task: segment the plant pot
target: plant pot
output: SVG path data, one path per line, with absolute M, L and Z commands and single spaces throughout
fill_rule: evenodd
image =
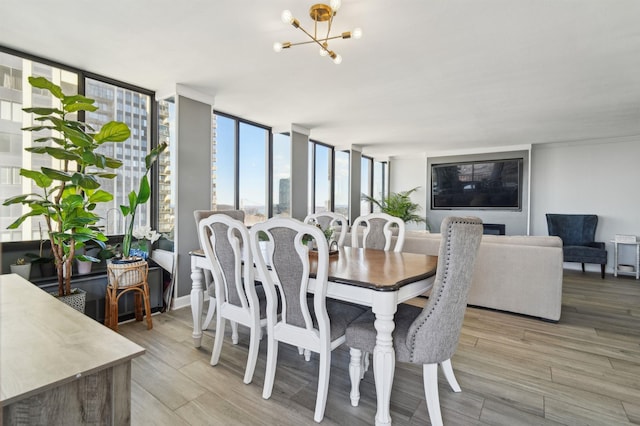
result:
M 86 293 L 84 290 L 77 288 L 72 289 L 72 294 L 63 296 L 59 296 L 55 293 L 50 293 L 55 297 L 62 302 L 73 308 L 78 311 L 84 314 L 86 303 Z
M 89 274 L 91 272 L 92 264 L 94 262 L 88 261 L 83 261 L 77 260 L 77 270 L 79 275 L 85 274 Z
M 10 265 L 11 272 L 19 275 L 27 280 L 29 280 L 31 268 L 31 263 L 25 263 L 27 264 L 18 265 L 14 264 Z
M 40 276 L 43 277 L 51 277 L 56 275 L 56 271 L 55 264 L 51 262 L 47 262 L 45 263 L 40 263 L 38 264 L 40 271 Z

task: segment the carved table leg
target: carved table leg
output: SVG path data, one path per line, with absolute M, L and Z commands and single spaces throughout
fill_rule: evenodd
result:
M 393 382 L 395 366 L 395 352 L 393 346 L 392 333 L 395 327 L 394 321 L 394 317 L 397 307 L 397 292 L 377 292 L 374 299 L 373 308 L 376 318 L 374 325 L 377 333 L 376 338 L 376 344 L 373 354 L 373 363 L 377 400 L 377 409 L 375 423 L 378 426 L 391 424 L 390 409 L 390 395 Z
M 191 296 L 191 304 L 193 323 L 193 332 L 192 336 L 194 340 L 194 346 L 197 348 L 201 346 L 202 332 L 201 319 L 203 308 L 203 285 L 204 275 L 202 269 L 196 264 L 197 260 L 192 254 L 191 259 L 191 270 L 192 288 L 190 296 Z

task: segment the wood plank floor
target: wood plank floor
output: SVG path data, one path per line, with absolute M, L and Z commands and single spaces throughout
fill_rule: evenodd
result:
M 448 425 L 611 425 L 640 424 L 640 282 L 630 277 L 600 279 L 599 274 L 565 270 L 561 321 L 556 324 L 516 315 L 474 308 L 467 308 L 459 347 L 452 362 L 463 393 L 452 393 L 441 375 L 439 387 L 444 423 Z M 215 368 L 209 365 L 216 321 L 204 335 L 202 348 L 193 348 L 190 308 L 153 316 L 154 329 L 148 332 L 144 323 L 131 322 L 120 326 L 120 333 L 145 347 L 148 353 L 132 362 L 132 425 L 294 425 L 313 424 L 318 369 L 317 354 L 308 363 L 291 347 L 280 344 L 279 363 L 272 397 L 268 401 L 261 398 L 266 356 L 266 342 L 262 342 L 253 383 L 246 385 L 242 382 L 247 355 L 248 335 L 241 327 L 239 345 L 232 345 L 228 326 L 220 362 Z M 367 374 L 361 385 L 360 407 L 352 407 L 349 401 L 348 348 L 342 347 L 333 352 L 329 396 L 323 425 L 373 425 L 375 413 L 375 390 L 372 371 Z M 391 415 L 395 425 L 430 424 L 424 397 L 420 366 L 398 364 L 391 399 Z

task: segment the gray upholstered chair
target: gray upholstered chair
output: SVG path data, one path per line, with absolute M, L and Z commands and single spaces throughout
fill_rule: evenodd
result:
M 201 328 L 205 331 L 210 324 L 215 313 L 216 306 L 215 293 L 215 287 L 212 283 L 212 279 L 211 272 L 207 270 L 203 270 L 206 288 L 205 291 L 209 298 L 209 305 L 207 314 Z M 245 212 L 241 210 L 194 210 L 194 216 L 198 233 L 199 231 L 199 224 L 201 220 L 215 214 L 223 214 L 240 221 L 244 223 Z M 232 320 L 233 338 L 234 344 L 237 344 L 238 340 L 237 328 L 234 322 Z M 204 249 L 201 245 L 199 249 Z
M 457 347 L 462 324 L 475 261 L 482 237 L 483 229 L 481 220 L 477 218 L 448 217 L 442 222 L 441 229 L 442 237 L 440 245 L 436 277 L 428 302 L 423 309 L 407 304 L 400 304 L 394 318 L 395 328 L 393 335 L 393 341 L 397 362 L 423 364 L 423 379 L 428 411 L 432 425 L 442 425 L 442 420 L 439 401 L 437 366 L 441 366 L 451 388 L 456 392 L 462 391 L 452 371 L 451 358 Z M 359 401 L 359 383 L 363 374 L 362 352 L 372 353 L 376 344 L 375 315 L 369 310 L 348 326 L 346 334 L 346 343 L 351 349 L 350 375 L 352 384 L 351 399 L 352 405 L 357 406 Z
M 595 242 L 595 234 L 598 222 L 598 216 L 590 214 L 546 214 L 549 235 L 561 237 L 563 244 L 563 258 L 564 262 L 577 262 L 581 263 L 582 271 L 585 272 L 585 263 L 601 264 L 601 276 L 604 280 L 605 269 L 607 261 L 607 253 L 604 242 Z
M 319 225 L 323 231 L 329 228 L 333 228 L 340 227 L 337 243 L 339 247 L 343 247 L 348 229 L 348 221 L 343 215 L 332 212 L 321 212 L 307 215 L 304 220 L 304 223 L 308 223 L 313 224 L 314 222 Z
M 273 218 L 251 227 L 251 246 L 259 278 L 262 282 L 267 298 L 267 357 L 263 393 L 263 398 L 270 398 L 273 388 L 277 362 L 279 341 L 319 354 L 319 375 L 314 420 L 319 423 L 323 418 L 326 405 L 331 361 L 331 351 L 345 342 L 345 332 L 347 325 L 365 310 L 360 307 L 351 305 L 326 298 L 328 280 L 329 250 L 327 241 L 322 231 L 315 226 L 289 218 Z M 308 299 L 311 265 L 307 246 L 302 240 L 307 235 L 312 236 L 318 248 L 317 261 L 317 271 L 314 278 L 313 297 Z M 259 244 L 259 234 L 269 240 L 265 254 Z M 281 315 L 277 315 L 277 301 L 281 302 Z
M 249 244 L 249 232 L 243 223 L 224 214 L 215 214 L 199 221 L 199 237 L 200 243 L 211 266 L 216 297 L 217 326 L 210 365 L 217 365 L 220 356 L 225 330 L 225 320 L 229 319 L 233 323 L 247 326 L 250 330 L 250 338 L 248 358 L 244 378 L 246 384 L 251 383 L 257 360 L 261 328 L 266 325 L 266 302 L 262 286 L 255 286 L 252 255 Z
M 393 233 L 392 229 L 397 229 L 397 237 L 394 249 L 393 251 L 398 252 L 402 251 L 405 235 L 405 224 L 403 220 L 385 213 L 372 213 L 366 215 L 360 216 L 354 220 L 351 231 L 351 246 L 389 251 L 391 247 Z

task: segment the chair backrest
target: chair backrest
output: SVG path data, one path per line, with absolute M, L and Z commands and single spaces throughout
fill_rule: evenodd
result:
M 199 240 L 207 259 L 210 263 L 216 291 L 216 297 L 222 301 L 245 308 L 252 306 L 257 306 L 258 300 L 255 288 L 253 260 L 249 244 L 249 231 L 242 222 L 224 214 L 214 214 L 199 221 Z
M 245 212 L 242 210 L 194 210 L 194 217 L 196 222 L 196 226 L 198 226 L 201 220 L 210 216 L 214 214 L 223 214 L 233 218 L 242 222 L 244 222 L 245 216 Z
M 361 239 L 362 243 L 361 247 L 376 249 L 387 251 L 391 250 L 392 236 L 392 228 L 397 228 L 398 232 L 394 252 L 399 252 L 403 249 L 405 234 L 405 224 L 403 220 L 385 213 L 371 213 L 371 214 L 360 216 L 354 221 L 351 229 L 352 247 L 360 247 L 360 228 L 364 226 Z
M 348 229 L 348 221 L 343 215 L 332 212 L 323 212 L 307 215 L 304 220 L 304 223 L 309 224 L 319 224 L 321 228 L 324 232 L 329 228 L 336 229 L 339 225 L 340 229 L 340 233 L 337 242 L 338 246 L 340 247 L 344 246 L 344 243 Z M 335 235 L 332 235 L 332 241 L 335 241 Z
M 598 216 L 590 214 L 546 214 L 549 235 L 553 236 L 557 236 L 561 238 L 564 246 L 586 245 L 595 241 L 595 234 L 598 222 Z
M 244 222 L 245 214 L 244 210 L 194 210 L 194 216 L 196 224 L 196 229 L 199 230 L 199 224 L 202 219 L 207 218 L 215 214 L 221 214 L 226 215 L 234 219 Z M 201 250 L 202 249 L 202 245 L 200 245 Z
M 463 321 L 468 292 L 471 284 L 473 270 L 483 231 L 482 221 L 474 217 L 446 217 L 441 225 L 441 240 L 435 281 L 428 302 L 421 313 L 410 326 L 406 341 L 410 354 L 410 362 L 422 364 L 438 363 L 450 359 L 456 349 Z
M 251 246 L 259 278 L 262 282 L 267 299 L 267 313 L 268 333 L 274 333 L 275 339 L 295 345 L 303 338 L 310 346 L 319 347 L 330 344 L 329 320 L 326 308 L 326 291 L 328 276 L 328 244 L 322 231 L 315 226 L 290 218 L 272 218 L 264 222 L 253 225 L 251 229 Z M 307 292 L 309 285 L 310 262 L 308 245 L 302 240 L 305 235 L 310 235 L 316 242 L 318 248 L 317 257 L 317 270 L 315 277 L 313 305 L 317 322 L 317 330 L 314 326 L 312 314 L 307 302 Z M 262 251 L 259 244 L 259 236 L 263 232 L 270 242 L 266 251 Z M 282 311 L 279 320 L 276 314 L 278 295 L 275 286 L 279 288 Z

